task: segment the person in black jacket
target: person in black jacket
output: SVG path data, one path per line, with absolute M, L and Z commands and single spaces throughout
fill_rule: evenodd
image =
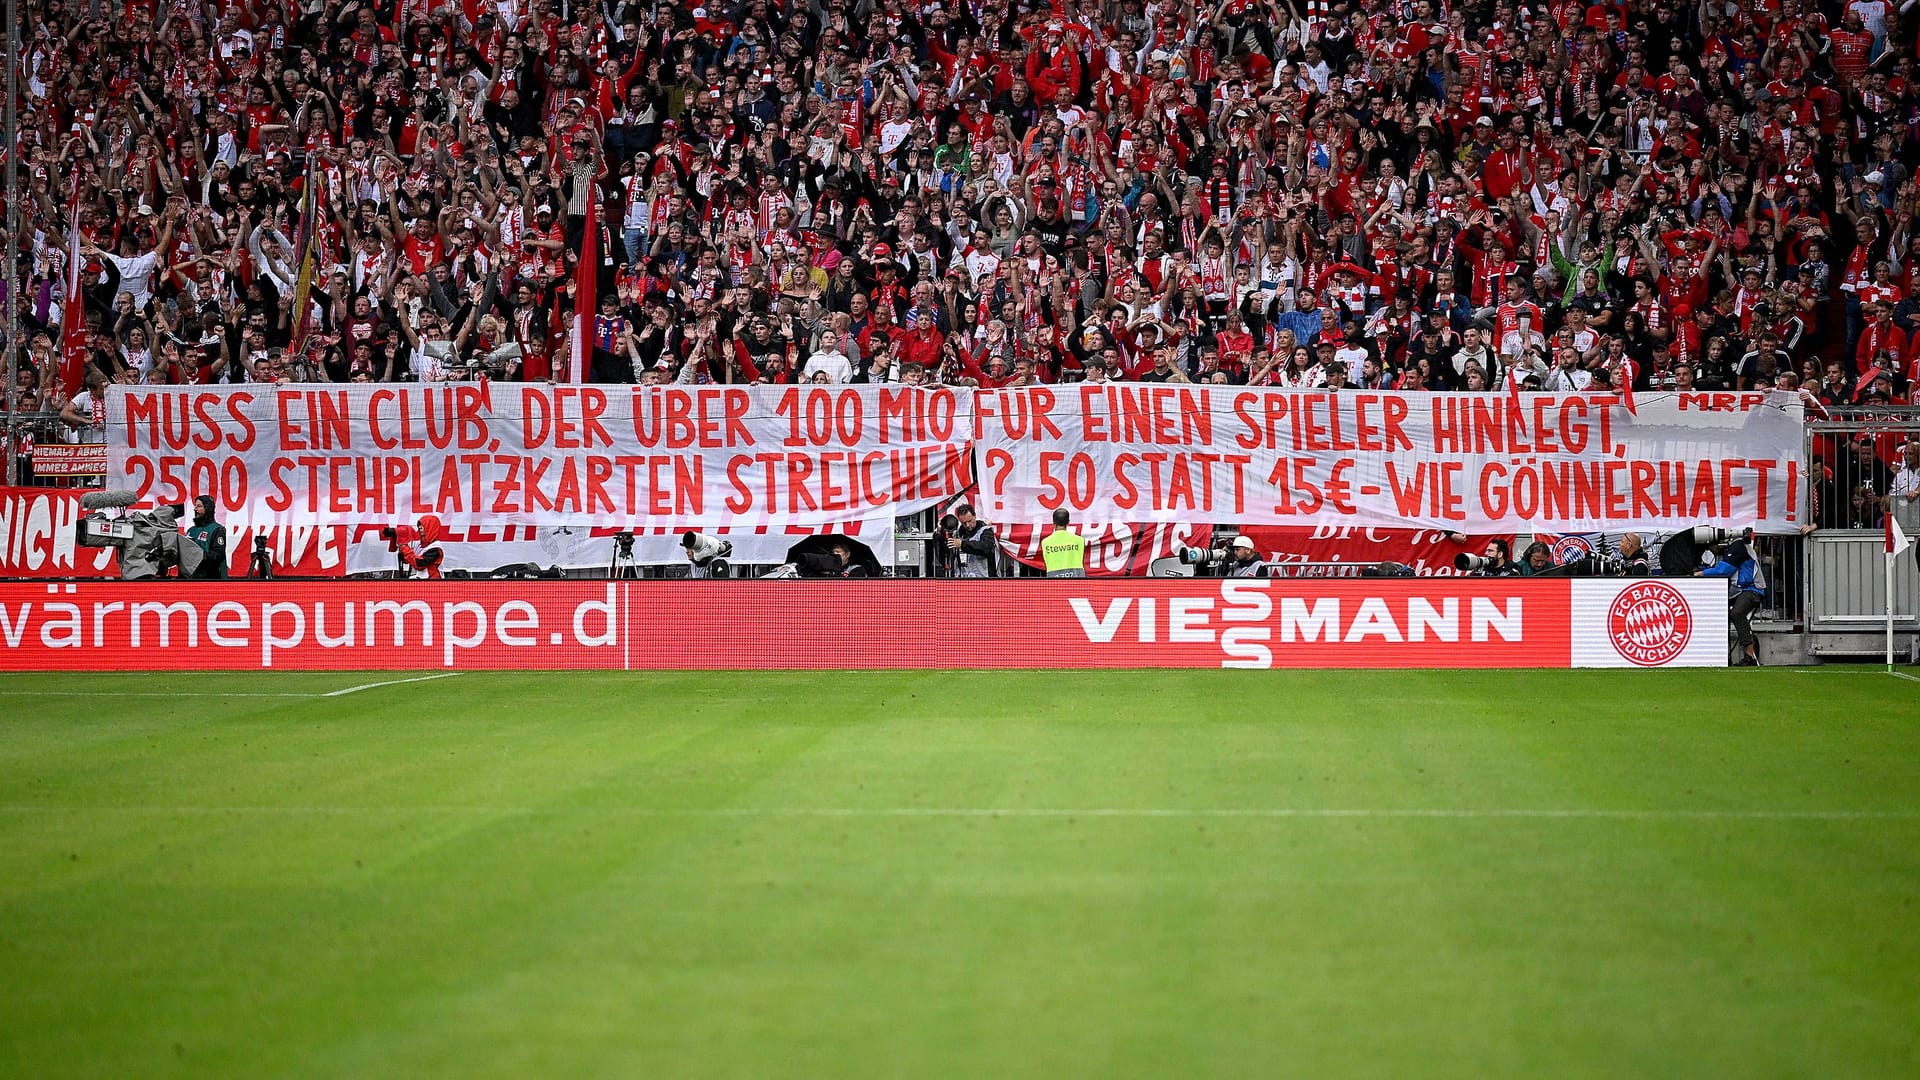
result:
M 1650 561 L 1641 536 L 1637 533 L 1629 532 L 1621 536 L 1618 547 L 1618 576 L 1637 577 L 1649 576 L 1651 572 Z
M 1469 576 L 1482 577 L 1509 577 L 1518 576 L 1520 572 L 1517 566 L 1512 561 L 1510 544 L 1503 539 L 1493 538 L 1488 543 L 1483 552 L 1481 565 L 1471 571 Z M 1456 566 L 1466 570 L 1470 558 L 1464 555 L 1456 559 Z
M 852 549 L 844 543 L 835 543 L 825 552 L 811 552 L 799 556 L 798 567 L 802 576 L 810 578 L 840 578 L 865 576 L 864 570 L 852 562 Z
M 953 576 L 959 578 L 989 578 L 998 576 L 997 562 L 998 552 L 997 536 L 992 524 L 978 518 L 971 504 L 962 503 L 953 509 L 958 526 L 948 534 L 946 540 L 953 566 Z

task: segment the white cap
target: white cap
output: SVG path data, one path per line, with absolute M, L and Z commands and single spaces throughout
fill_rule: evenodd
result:
M 1871 184 L 1884 184 L 1885 178 L 1883 173 L 1877 169 L 1866 174 L 1864 178 L 1865 182 Z
M 1251 550 L 1255 549 L 1255 544 L 1249 537 L 1242 535 L 1236 537 L 1232 544 L 1234 548 L 1245 548 Z
M 706 19 L 709 13 L 705 7 L 697 7 L 693 9 L 692 17 L 696 19 Z
M 546 213 L 550 214 L 554 212 L 553 208 L 551 204 L 543 203 L 536 208 L 535 214 Z

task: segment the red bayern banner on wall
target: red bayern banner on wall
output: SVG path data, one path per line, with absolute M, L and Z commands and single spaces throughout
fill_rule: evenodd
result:
M 656 581 L 219 583 L 211 582 L 0 584 L 0 670 L 307 670 L 1033 668 L 1564 668 L 1572 666 L 1722 666 L 1728 659 L 1726 586 L 1718 579 L 1418 579 L 1334 581 L 1229 579 L 1034 579 L 963 582 Z M 954 633 L 954 605 L 965 604 L 965 632 Z

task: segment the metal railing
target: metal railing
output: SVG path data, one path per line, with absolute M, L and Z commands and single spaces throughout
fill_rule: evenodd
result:
M 1380 564 L 1372 563 L 1293 561 L 1269 561 L 1266 565 L 1268 578 L 1309 579 L 1338 579 L 1371 576 L 1364 572 L 1375 568 Z
M 104 478 L 99 476 L 38 475 L 33 469 L 32 448 L 36 445 L 66 444 L 73 430 L 56 413 L 22 413 L 13 418 L 14 446 L 4 447 L 4 437 L 0 437 L 0 451 L 13 453 L 16 463 L 17 486 L 26 487 L 96 488 L 102 485 Z M 96 441 L 105 441 L 103 435 Z
M 1776 589 L 1797 589 L 1799 608 L 1795 621 L 1810 633 L 1830 636 L 1870 630 L 1883 623 L 1886 597 L 1881 560 L 1882 502 L 1896 471 L 1900 446 L 1920 439 L 1920 407 L 1833 407 L 1824 418 L 1808 420 L 1805 449 L 1807 498 L 1813 528 L 1805 536 L 1767 538 L 1782 547 L 1775 578 Z M 1911 609 L 1912 570 L 1904 561 L 1896 567 L 1897 591 L 1904 597 L 1894 606 L 1903 612 Z M 1908 620 L 1901 619 L 1901 631 L 1911 628 Z

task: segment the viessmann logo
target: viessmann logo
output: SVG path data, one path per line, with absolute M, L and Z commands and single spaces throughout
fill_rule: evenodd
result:
M 1661 581 L 1642 581 L 1622 590 L 1611 604 L 1608 613 L 1608 633 L 1614 648 L 1622 657 L 1638 666 L 1661 666 L 1678 658 L 1690 641 L 1693 630 L 1693 618 L 1689 604 L 1679 590 Z
M 1216 644 L 1222 655 L 1221 666 L 1231 668 L 1265 668 L 1273 666 L 1272 644 L 1371 647 L 1387 644 L 1417 645 L 1499 641 L 1520 645 L 1524 639 L 1524 599 L 1518 595 L 1455 596 L 1320 594 L 1287 592 L 1264 580 L 1225 580 L 1212 595 L 1070 597 L 1068 602 L 1089 645 Z

